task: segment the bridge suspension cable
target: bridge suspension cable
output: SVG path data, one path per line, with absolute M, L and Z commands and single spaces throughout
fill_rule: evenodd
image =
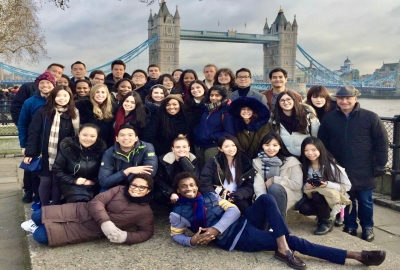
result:
M 40 75 L 39 73 L 34 72 L 22 69 L 8 65 L 2 62 L 0 62 L 0 68 L 9 72 L 20 76 L 23 78 L 30 79 L 34 79 Z

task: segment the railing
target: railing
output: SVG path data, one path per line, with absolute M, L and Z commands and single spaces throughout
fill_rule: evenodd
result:
M 15 125 L 12 121 L 10 110 L 11 106 L 11 100 L 0 100 L 0 136 L 14 136 L 18 135 L 17 127 Z
M 389 168 L 389 172 L 391 175 L 391 199 L 396 200 L 400 199 L 400 115 L 397 115 L 391 118 L 389 117 L 380 117 L 387 131 L 388 135 L 389 144 L 388 157 L 388 162 L 386 166 Z

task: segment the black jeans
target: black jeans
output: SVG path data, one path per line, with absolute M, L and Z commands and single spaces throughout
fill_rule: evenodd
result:
M 320 221 L 321 218 L 322 219 L 329 219 L 331 210 L 327 202 L 326 201 L 324 196 L 317 192 L 314 192 L 311 199 L 308 199 L 300 206 L 299 211 L 302 214 L 307 216 L 316 215 Z

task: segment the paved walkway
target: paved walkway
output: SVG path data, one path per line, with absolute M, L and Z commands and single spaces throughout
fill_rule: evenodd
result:
M 147 242 L 131 246 L 113 244 L 106 240 L 101 240 L 83 244 L 56 248 L 51 248 L 37 244 L 30 236 L 25 236 L 18 224 L 24 219 L 20 216 L 23 212 L 20 201 L 21 196 L 20 187 L 16 182 L 17 174 L 17 166 L 22 158 L 5 158 L 0 160 L 0 212 L 2 216 L 0 223 L 1 230 L 0 253 L 0 269 L 30 269 L 29 257 L 33 270 L 62 269 L 194 269 L 276 269 L 288 269 L 285 265 L 275 260 L 272 252 L 245 253 L 235 251 L 230 253 L 211 246 L 198 247 L 194 249 L 183 247 L 173 242 L 169 235 L 168 213 L 158 208 L 155 212 L 157 218 L 155 235 Z M 316 222 L 293 211 L 288 214 L 288 222 L 293 234 L 313 242 L 350 250 L 373 249 L 387 249 L 387 259 L 378 269 L 398 269 L 400 262 L 400 229 L 398 225 L 400 221 L 400 213 L 380 206 L 375 206 L 375 225 L 376 240 L 372 243 L 365 242 L 359 238 L 342 233 L 340 228 L 335 228 L 333 232 L 325 236 L 316 236 L 312 234 Z M 363 265 L 355 261 L 350 261 L 344 266 L 334 264 L 306 256 L 299 255 L 308 264 L 308 269 L 365 269 Z M 31 213 L 26 205 L 25 210 L 27 216 Z M 29 247 L 29 255 L 26 251 L 26 241 Z M 8 182 L 14 180 L 13 184 Z M 6 219 L 2 218 L 7 214 Z

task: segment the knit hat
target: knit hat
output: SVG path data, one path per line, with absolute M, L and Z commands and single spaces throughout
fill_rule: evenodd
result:
M 184 103 L 181 95 L 179 94 L 170 94 L 163 100 L 174 99 L 181 103 Z
M 38 86 L 39 84 L 39 82 L 43 80 L 46 80 L 52 83 L 54 87 L 55 85 L 56 87 L 56 81 L 52 74 L 49 72 L 47 71 L 45 72 L 38 77 L 37 77 L 35 81 Z

